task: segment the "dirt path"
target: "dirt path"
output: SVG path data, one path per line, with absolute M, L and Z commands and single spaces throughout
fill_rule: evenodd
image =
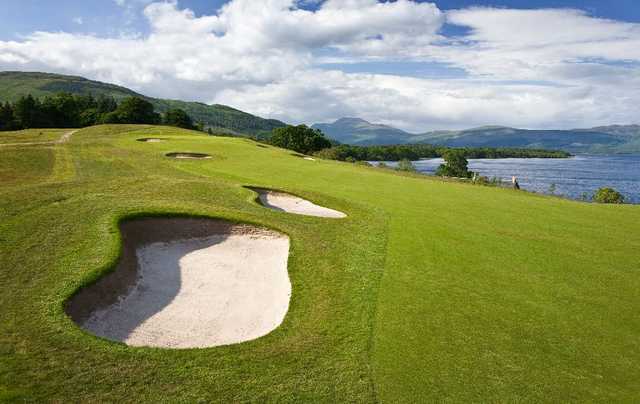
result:
M 75 129 L 64 133 L 60 138 L 57 142 L 54 142 L 59 144 L 68 142 L 75 133 L 79 131 L 79 129 Z
M 56 182 L 61 181 L 70 180 L 74 178 L 76 174 L 71 151 L 65 144 L 69 142 L 71 138 L 80 129 L 76 129 L 64 133 L 58 140 L 53 143 L 55 151 L 55 162 L 53 172 L 51 179 Z

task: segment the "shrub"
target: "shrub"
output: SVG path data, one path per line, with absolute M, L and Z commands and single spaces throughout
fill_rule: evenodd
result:
M 413 172 L 417 171 L 415 167 L 411 161 L 407 159 L 403 159 L 399 161 L 397 168 L 400 171 Z
M 624 196 L 612 188 L 604 187 L 599 189 L 594 193 L 593 197 L 593 201 L 599 203 L 616 204 L 620 204 L 624 203 Z

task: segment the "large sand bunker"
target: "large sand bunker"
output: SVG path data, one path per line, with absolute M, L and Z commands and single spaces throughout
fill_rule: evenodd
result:
M 197 348 L 232 344 L 250 340 L 266 335 L 281 324 L 288 309 L 291 287 L 287 271 L 289 239 L 280 233 L 247 225 L 238 225 L 215 220 L 178 218 L 164 219 L 137 219 L 122 224 L 123 252 L 115 271 L 103 277 L 96 283 L 79 291 L 67 304 L 67 313 L 84 329 L 96 335 L 133 346 L 145 346 L 169 348 Z
M 281 192 L 260 188 L 249 188 L 259 194 L 259 199 L 262 205 L 268 208 L 276 210 L 295 214 L 320 217 L 333 218 L 345 218 L 346 214 L 336 210 L 317 205 L 309 201 L 293 195 Z
M 203 153 L 179 152 L 174 152 L 172 153 L 167 153 L 166 156 L 171 158 L 180 159 L 209 159 L 213 156 Z

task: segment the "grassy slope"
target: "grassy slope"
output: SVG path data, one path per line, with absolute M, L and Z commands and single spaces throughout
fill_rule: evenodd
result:
M 75 94 L 91 94 L 95 96 L 104 95 L 113 96 L 118 102 L 127 97 L 136 96 L 145 98 L 152 103 L 158 112 L 163 112 L 173 108 L 183 108 L 196 121 L 201 122 L 219 132 L 253 135 L 267 133 L 273 129 L 285 125 L 284 123 L 276 120 L 261 118 L 224 105 L 207 105 L 202 103 L 153 98 L 139 94 L 127 88 L 111 84 L 86 79 L 81 77 L 44 73 L 22 72 L 0 72 L 0 102 L 9 101 L 14 102 L 24 95 L 31 94 L 36 97 L 42 97 L 51 95 L 61 92 L 69 92 Z
M 68 144 L 56 145 L 53 168 L 37 169 L 19 184 L 0 182 L 0 288 L 0 321 L 7 330 L 0 335 L 0 397 L 69 400 L 155 401 L 169 397 L 187 400 L 374 401 L 388 402 L 445 399 L 456 401 L 637 401 L 640 355 L 637 290 L 640 286 L 640 209 L 636 206 L 597 206 L 499 189 L 448 183 L 330 161 L 307 161 L 280 150 L 259 148 L 249 140 L 208 137 L 168 128 L 98 127 L 80 130 Z M 294 288 L 291 307 L 283 325 L 271 335 L 249 343 L 214 349 L 174 351 L 130 348 L 85 335 L 64 316 L 60 304 L 78 285 L 96 276 L 117 257 L 116 219 L 127 215 L 163 212 L 200 214 L 258 223 L 287 232 L 293 238 L 289 269 Z M 256 206 L 246 184 L 283 188 L 349 214 L 346 220 L 330 220 L 290 215 Z M 175 161 L 162 157 L 168 151 L 204 151 L 215 157 L 206 161 Z M 27 148 L 0 148 L 0 160 L 17 159 Z M 151 135 L 170 137 L 170 142 L 149 144 L 135 142 L 136 138 Z
M 62 134 L 68 131 L 70 129 L 30 129 L 28 130 L 6 132 L 0 132 L 0 145 L 6 144 L 23 143 L 37 143 L 50 142 L 58 140 Z

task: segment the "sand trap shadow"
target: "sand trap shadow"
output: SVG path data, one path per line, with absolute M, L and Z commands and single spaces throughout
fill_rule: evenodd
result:
M 170 153 L 167 153 L 166 156 L 170 158 L 179 159 L 211 159 L 212 157 L 211 155 L 203 153 L 180 152 L 179 152 L 174 152 Z
M 260 203 L 265 207 L 275 210 L 295 214 L 328 218 L 343 218 L 348 216 L 342 212 L 314 204 L 310 201 L 304 199 L 297 196 L 282 192 L 263 188 L 251 187 L 245 187 L 250 189 L 258 194 Z
M 265 145 L 261 144 L 256 144 L 257 147 L 268 149 L 269 147 Z
M 289 239 L 280 233 L 261 228 L 215 220 L 180 218 L 151 218 L 129 221 L 120 226 L 123 244 L 122 254 L 116 269 L 92 285 L 80 290 L 66 305 L 66 312 L 78 325 L 92 334 L 129 345 L 169 348 L 198 348 L 232 344 L 251 340 L 266 335 L 280 325 L 288 309 L 291 287 L 287 271 Z
M 139 142 L 153 143 L 162 142 L 166 141 L 166 139 L 158 138 L 138 138 L 140 139 L 135 139 Z

